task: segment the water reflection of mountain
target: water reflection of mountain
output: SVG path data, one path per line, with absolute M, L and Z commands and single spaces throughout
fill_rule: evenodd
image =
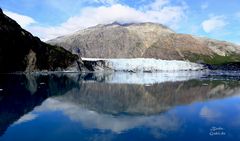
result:
M 236 80 L 235 82 L 220 80 L 208 81 L 210 80 L 188 80 L 190 81 L 176 82 L 168 82 L 150 85 L 121 84 L 101 83 L 84 83 L 86 82 L 79 83 L 81 89 L 74 89 L 68 92 L 64 95 L 56 98 L 58 100 L 62 102 L 73 103 L 91 110 L 101 113 L 118 114 L 118 113 L 137 114 L 145 114 L 143 115 L 155 114 L 163 112 L 174 106 L 188 104 L 199 101 L 204 101 L 217 98 L 222 98 L 224 97 L 238 94 L 240 91 L 240 85 Z
M 80 107 L 90 111 L 94 111 L 100 114 L 105 114 L 116 115 L 122 113 L 142 115 L 154 115 L 165 111 L 175 106 L 189 104 L 196 101 L 203 101 L 217 98 L 221 98 L 238 94 L 240 89 L 240 85 L 237 81 L 213 80 L 193 80 L 172 82 L 173 80 L 150 85 L 138 84 L 126 84 L 122 83 L 120 84 L 110 81 L 111 76 L 107 75 L 106 79 L 104 75 L 100 75 L 89 74 L 85 75 L 71 74 L 67 74 L 63 75 L 59 74 L 60 75 L 2 75 L 0 81 L 0 88 L 4 90 L 0 92 L 0 130 L 1 134 L 13 123 L 21 117 L 31 111 L 49 97 L 54 96 L 52 99 L 61 103 L 57 106 L 70 105 L 74 105 L 74 107 Z M 80 111 L 72 111 L 76 113 Z M 75 116 L 72 114 L 68 116 Z
M 62 95 L 74 87 L 78 87 L 72 80 L 65 76 L 57 76 L 53 75 L 47 76 L 41 76 L 21 75 L 0 75 L 0 87 L 3 91 L 0 91 L 0 135 L 2 135 L 8 127 L 10 125 L 16 121 L 21 117 L 34 109 L 34 107 L 39 105 L 46 99 L 50 96 L 57 95 Z

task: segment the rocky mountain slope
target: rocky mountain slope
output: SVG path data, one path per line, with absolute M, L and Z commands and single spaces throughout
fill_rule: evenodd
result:
M 64 49 L 60 47 L 50 45 L 40 41 L 38 38 L 33 36 L 28 32 L 20 27 L 15 21 L 11 19 L 3 13 L 0 8 L 0 63 L 1 65 L 0 72 L 10 72 L 23 71 L 46 70 L 53 70 L 62 69 L 66 68 L 77 60 L 78 56 L 72 54 Z
M 126 24 L 113 23 L 106 25 L 100 25 L 82 30 L 70 35 L 59 37 L 55 39 L 48 41 L 49 44 L 62 46 L 66 49 L 74 53 L 76 53 L 77 48 L 80 48 L 82 56 L 88 58 L 152 58 L 170 60 L 188 60 L 192 62 L 199 62 L 209 64 L 222 64 L 232 62 L 236 62 L 240 61 L 240 46 L 231 43 L 220 41 L 184 34 L 178 34 L 166 27 L 160 24 L 150 23 Z

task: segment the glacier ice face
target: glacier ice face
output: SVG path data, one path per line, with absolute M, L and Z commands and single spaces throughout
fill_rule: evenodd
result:
M 148 72 L 167 71 L 188 71 L 193 70 L 191 71 L 203 70 L 204 68 L 204 66 L 200 64 L 188 62 L 189 61 L 170 60 L 164 60 L 149 58 L 142 58 L 122 59 L 108 59 L 90 58 L 83 58 L 84 61 L 94 61 L 99 62 L 97 61 L 102 61 L 106 64 L 102 65 L 102 66 L 111 70 L 117 71 L 121 71 L 140 72 Z

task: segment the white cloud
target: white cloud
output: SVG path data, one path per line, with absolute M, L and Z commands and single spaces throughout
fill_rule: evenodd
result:
M 116 21 L 121 23 L 140 22 L 151 22 L 160 23 L 171 27 L 172 28 L 177 28 L 177 27 L 181 21 L 185 16 L 186 6 L 184 5 L 172 6 L 168 0 L 157 0 L 147 6 L 138 9 L 130 7 L 126 5 L 119 4 L 115 4 L 107 6 L 93 7 L 87 7 L 81 10 L 80 14 L 77 15 L 70 18 L 65 22 L 58 26 L 50 27 L 33 26 L 29 28 L 30 31 L 41 38 L 41 39 L 46 40 L 54 38 L 60 36 L 72 33 L 78 30 L 82 29 L 99 24 L 108 24 Z M 102 0 L 100 1 L 106 1 Z
M 203 10 L 207 9 L 209 7 L 209 3 L 205 2 L 206 3 L 202 3 L 201 8 Z
M 35 35 L 46 41 L 47 40 L 55 38 L 64 35 L 72 33 L 79 30 L 100 24 L 108 24 L 116 21 L 122 23 L 145 22 L 151 22 L 160 23 L 168 26 L 171 28 L 176 29 L 181 21 L 181 20 L 185 18 L 186 8 L 187 10 L 186 4 L 183 3 L 178 5 L 172 5 L 169 0 L 157 0 L 147 5 L 138 8 L 134 8 L 123 4 L 118 4 L 118 0 L 94 0 L 93 3 L 100 3 L 104 6 L 94 7 L 86 7 L 81 9 L 80 13 L 74 16 L 70 17 L 67 21 L 55 26 L 44 26 L 33 24 L 37 22 L 33 18 L 8 11 L 5 11 L 6 14 L 17 21 L 23 28 L 25 28 Z M 55 7 L 59 7 L 56 4 Z
M 168 0 L 155 0 L 154 2 L 149 4 L 150 5 L 144 6 L 147 8 L 154 10 L 161 10 L 163 7 L 164 6 L 170 3 L 170 1 Z
M 223 16 L 215 16 L 213 17 L 212 17 L 202 22 L 202 26 L 203 30 L 207 33 L 210 33 L 224 28 L 227 24 L 226 20 L 225 22 L 225 17 Z
M 25 28 L 31 25 L 32 24 L 36 23 L 36 21 L 32 18 L 28 16 L 23 15 L 16 13 L 8 11 L 3 10 L 5 11 L 2 11 L 8 16 L 18 22 L 19 26 L 20 25 L 24 28 Z
M 97 3 L 108 4 L 114 4 L 118 2 L 118 0 L 95 0 L 93 1 Z
M 117 0 L 43 0 L 45 4 L 52 8 L 58 10 L 56 11 L 61 12 L 61 14 L 69 16 L 73 16 L 71 15 L 79 11 L 85 5 L 97 5 L 95 4 L 102 5 L 112 5 L 117 3 L 119 1 Z

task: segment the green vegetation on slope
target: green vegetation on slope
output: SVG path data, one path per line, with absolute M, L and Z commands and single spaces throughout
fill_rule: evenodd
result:
M 199 62 L 212 65 L 219 65 L 229 63 L 236 62 L 240 62 L 240 56 L 236 54 L 233 54 L 225 56 L 221 56 L 216 54 L 212 56 L 203 55 L 197 54 L 190 54 L 186 56 L 189 61 L 194 62 Z

